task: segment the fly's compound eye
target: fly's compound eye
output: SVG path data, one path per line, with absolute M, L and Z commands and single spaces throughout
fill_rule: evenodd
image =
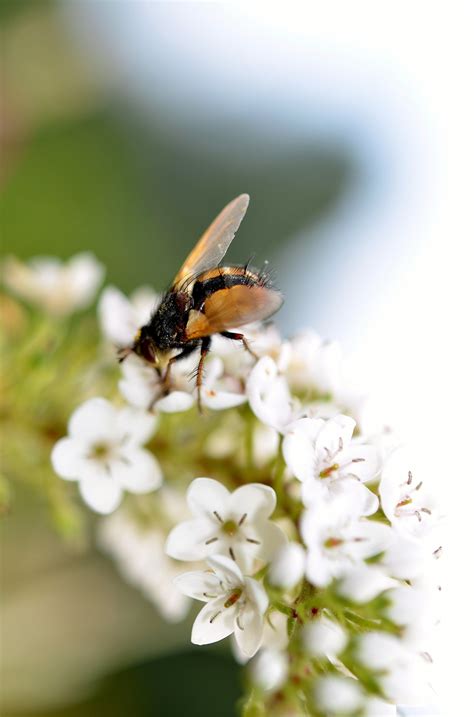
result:
M 155 362 L 155 353 L 153 341 L 147 338 L 140 339 L 138 346 L 140 355 L 148 362 L 154 364 Z

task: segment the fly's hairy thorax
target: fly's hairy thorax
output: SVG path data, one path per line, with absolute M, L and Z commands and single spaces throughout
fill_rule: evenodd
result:
M 168 292 L 163 298 L 150 320 L 148 326 L 149 332 L 155 342 L 158 349 L 163 351 L 172 348 L 179 347 L 185 340 L 185 331 L 189 310 L 191 308 L 189 295 L 183 292 Z

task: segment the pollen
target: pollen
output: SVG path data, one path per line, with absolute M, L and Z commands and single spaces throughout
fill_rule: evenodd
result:
M 322 478 L 326 478 L 330 476 L 333 472 L 338 470 L 340 468 L 339 464 L 335 463 L 334 464 L 325 469 L 320 472 L 319 476 Z

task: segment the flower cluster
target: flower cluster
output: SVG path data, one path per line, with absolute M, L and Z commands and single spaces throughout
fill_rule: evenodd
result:
M 194 355 L 174 364 L 166 391 L 158 372 L 132 354 L 120 365 L 117 386 L 103 397 L 91 396 L 70 415 L 67 436 L 58 439 L 51 453 L 55 472 L 66 481 L 77 481 L 82 500 L 101 517 L 98 528 L 98 544 L 115 559 L 123 577 L 139 588 L 169 621 L 183 618 L 193 599 L 204 604 L 194 621 L 190 640 L 198 646 L 230 637 L 237 661 L 248 664 L 245 714 L 298 715 L 395 715 L 397 703 L 423 705 L 432 702 L 430 641 L 437 616 L 436 562 L 440 555 L 439 536 L 440 511 L 428 489 L 423 472 L 384 426 L 376 430 L 369 416 L 367 397 L 347 377 L 340 349 L 308 330 L 287 341 L 271 325 L 251 325 L 241 329 L 258 359 L 222 336 L 213 337 L 212 352 L 206 360 L 202 397 L 203 414 L 198 414 L 194 373 L 197 361 Z M 113 363 L 113 348 L 130 342 L 159 299 L 146 287 L 128 298 L 110 286 L 103 291 L 98 309 L 102 338 L 97 361 Z

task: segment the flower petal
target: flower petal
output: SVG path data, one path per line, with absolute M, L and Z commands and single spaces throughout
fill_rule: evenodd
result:
M 113 476 L 122 486 L 125 489 L 132 493 L 140 494 L 149 492 L 156 489 L 161 485 L 163 480 L 161 468 L 155 457 L 148 450 L 137 448 L 122 451 L 120 458 L 111 462 L 111 469 Z
M 109 476 L 97 474 L 92 478 L 82 479 L 79 483 L 79 489 L 83 499 L 94 511 L 103 514 L 108 514 L 113 512 L 118 506 L 122 499 L 122 488 L 119 483 Z
M 223 639 L 230 635 L 234 630 L 234 619 L 236 611 L 235 606 L 228 608 L 223 607 L 227 596 L 223 596 L 210 602 L 204 606 L 197 616 L 193 625 L 191 637 L 192 643 L 200 645 L 212 643 Z
M 270 487 L 262 484 L 255 483 L 251 484 L 247 484 L 236 489 L 229 497 L 228 507 L 235 519 L 239 519 L 246 514 L 246 521 L 252 521 L 267 518 L 272 514 L 276 506 L 276 496 L 275 491 Z
M 211 553 L 212 545 L 206 545 L 206 540 L 210 539 L 215 535 L 216 529 L 216 523 L 205 518 L 200 518 L 192 520 L 184 521 L 175 526 L 169 534 L 166 543 L 165 550 L 168 555 L 178 560 L 201 560 Z
M 193 405 L 194 399 L 191 393 L 187 393 L 183 391 L 171 391 L 168 395 L 158 400 L 154 405 L 154 409 L 158 410 L 165 413 L 172 413 L 186 411 Z
M 68 429 L 71 437 L 80 439 L 87 442 L 96 444 L 103 441 L 117 441 L 117 410 L 110 402 L 103 398 L 98 397 L 87 400 L 74 411 L 69 420 Z
M 153 435 L 157 426 L 157 418 L 152 414 L 133 407 L 126 407 L 117 412 L 117 420 L 118 432 L 122 438 L 122 442 L 131 445 L 137 446 L 146 443 Z
M 77 480 L 81 475 L 84 461 L 88 448 L 82 441 L 66 437 L 59 440 L 53 448 L 51 455 L 51 462 L 56 473 L 63 478 L 67 480 Z
M 208 602 L 217 598 L 222 592 L 219 579 L 215 574 L 209 571 L 191 571 L 178 576 L 173 580 L 174 584 L 184 595 L 201 601 Z
M 209 517 L 213 520 L 216 520 L 215 512 L 224 520 L 226 519 L 230 493 L 219 481 L 204 477 L 193 480 L 187 492 L 187 502 L 192 513 L 197 516 L 204 516 Z
M 291 424 L 285 436 L 282 447 L 285 460 L 287 465 L 295 477 L 304 482 L 314 478 L 315 450 L 315 444 L 318 436 L 326 423 L 321 419 L 303 418 Z
M 235 621 L 234 630 L 235 638 L 238 646 L 244 655 L 250 658 L 256 653 L 262 643 L 263 633 L 263 616 L 258 610 L 252 607 L 247 607 Z
M 207 561 L 210 566 L 220 578 L 230 586 L 239 586 L 243 584 L 244 580 L 241 570 L 235 562 L 226 556 L 218 555 L 207 558 Z

